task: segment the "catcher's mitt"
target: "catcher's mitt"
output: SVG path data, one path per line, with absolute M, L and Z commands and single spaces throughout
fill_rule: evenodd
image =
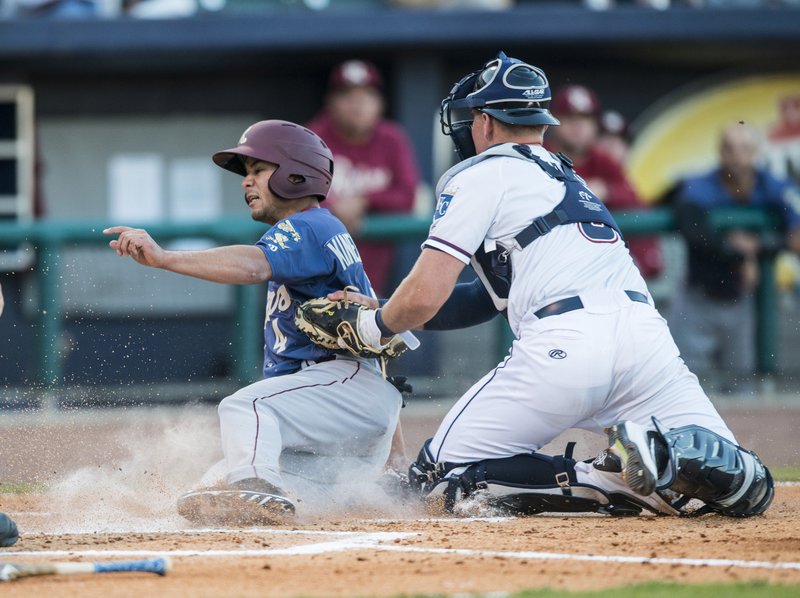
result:
M 345 288 L 343 300 L 331 300 L 325 297 L 311 299 L 301 304 L 296 308 L 295 317 L 296 326 L 308 336 L 313 343 L 330 350 L 345 350 L 358 357 L 371 358 L 394 358 L 406 351 L 408 347 L 403 339 L 398 335 L 393 336 L 387 344 L 381 347 L 375 347 L 365 343 L 358 331 L 358 318 L 361 313 L 370 309 L 349 299 Z

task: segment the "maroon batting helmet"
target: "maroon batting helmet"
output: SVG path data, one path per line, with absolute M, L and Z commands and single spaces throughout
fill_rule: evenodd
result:
M 291 122 L 279 120 L 266 120 L 251 125 L 242 135 L 236 147 L 218 152 L 213 155 L 213 160 L 218 166 L 246 177 L 244 158 L 248 157 L 272 163 L 277 166 L 268 183 L 271 192 L 282 199 L 297 199 L 308 196 L 317 196 L 322 202 L 329 192 L 333 171 L 333 157 L 331 151 L 320 137 L 306 128 Z

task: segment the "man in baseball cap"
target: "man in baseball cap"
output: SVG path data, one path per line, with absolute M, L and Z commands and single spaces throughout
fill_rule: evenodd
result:
M 629 203 L 634 193 L 617 164 L 612 163 L 606 154 L 597 151 L 596 144 L 598 138 L 601 107 L 598 97 L 593 90 L 582 85 L 568 85 L 555 91 L 551 105 L 551 111 L 561 122 L 560 126 L 550 130 L 546 144 L 551 151 L 565 153 L 573 162 L 576 170 L 587 182 L 599 198 L 605 202 L 610 198 L 618 198 Z
M 624 171 L 623 165 L 608 153 L 599 143 L 601 124 L 602 106 L 595 91 L 583 85 L 571 84 L 560 88 L 555 92 L 550 110 L 562 124 L 549 130 L 545 145 L 551 152 L 564 152 L 573 162 L 575 171 L 585 180 L 596 196 L 602 200 L 610 210 L 636 209 L 644 207 Z M 628 242 L 634 260 L 645 278 L 650 279 L 657 277 L 663 271 L 663 260 L 659 238 L 653 237 L 633 237 Z
M 353 87 L 372 87 L 379 90 L 383 87 L 383 79 L 381 74 L 377 67 L 371 62 L 360 60 L 348 60 L 336 66 L 331 72 L 329 78 L 329 87 L 331 90 L 342 89 Z
M 378 68 L 371 62 L 353 59 L 337 65 L 330 72 L 324 108 L 307 126 L 325 141 L 333 153 L 336 166 L 327 206 L 344 224 L 356 240 L 365 268 L 377 293 L 387 295 L 395 256 L 395 246 L 391 243 L 369 242 L 357 239 L 364 219 L 370 213 L 406 213 L 412 210 L 419 179 L 418 169 L 413 151 L 406 135 L 399 125 L 384 118 L 383 78 Z
M 600 118 L 600 134 L 598 139 L 598 143 L 603 150 L 614 158 L 620 164 L 625 165 L 627 161 L 631 137 L 629 124 L 626 118 L 619 112 L 615 110 L 604 110 Z

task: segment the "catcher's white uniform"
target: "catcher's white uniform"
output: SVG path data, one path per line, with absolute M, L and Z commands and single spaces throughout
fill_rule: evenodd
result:
M 666 323 L 655 308 L 646 286 L 618 232 L 604 225 L 562 224 L 522 249 L 512 239 L 534 219 L 552 211 L 564 196 L 565 184 L 548 175 L 538 164 L 515 155 L 507 143 L 457 165 L 442 177 L 437 190 L 439 200 L 430 233 L 423 246 L 439 250 L 475 267 L 482 279 L 486 279 L 475 253 L 493 251 L 498 243 L 510 248 L 511 282 L 507 300 L 489 289 L 497 308 L 506 312 L 515 340 L 506 359 L 469 389 L 446 416 L 429 445 L 434 461 L 463 463 L 502 458 L 535 451 L 571 427 L 602 433 L 603 428 L 623 419 L 648 425 L 654 415 L 668 428 L 697 423 L 734 442 L 734 437 L 680 357 Z M 619 477 L 595 471 L 590 464 L 577 463 L 578 481 L 593 484 L 610 491 L 628 491 Z M 584 307 L 553 315 L 544 315 L 543 308 L 578 296 Z M 557 159 L 539 145 L 530 145 L 530 149 L 537 158 L 558 165 Z

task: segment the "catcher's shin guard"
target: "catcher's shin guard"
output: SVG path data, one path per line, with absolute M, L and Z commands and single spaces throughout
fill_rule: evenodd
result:
M 632 422 L 619 422 L 607 430 L 613 451 L 620 457 L 623 464 L 623 477 L 630 488 L 639 494 L 646 495 L 655 491 L 664 497 L 679 496 L 670 503 L 673 508 L 681 510 L 693 498 L 706 503 L 703 507 L 689 514 L 700 515 L 711 511 L 728 516 L 746 517 L 762 513 L 769 507 L 774 495 L 774 485 L 769 471 L 754 453 L 736 445 L 708 429 L 695 425 L 684 426 L 666 431 L 662 429 L 657 419 L 652 419 L 657 430 L 648 430 Z
M 774 484 L 769 471 L 756 454 L 738 446 L 706 428 L 694 425 L 684 426 L 666 431 L 662 430 L 654 417 L 657 431 L 650 433 L 667 448 L 668 460 L 663 469 L 659 469 L 658 489 L 667 489 L 688 498 L 697 498 L 707 505 L 696 514 L 711 511 L 727 516 L 746 517 L 761 514 L 769 507 L 774 496 Z
M 576 461 L 571 458 L 573 443 L 569 443 L 565 456 L 550 456 L 537 453 L 523 454 L 503 459 L 485 460 L 470 464 L 433 462 L 427 442 L 423 448 L 417 461 L 410 466 L 409 479 L 412 487 L 424 497 L 442 496 L 445 509 L 452 512 L 459 501 L 480 493 L 489 506 L 513 515 L 531 515 L 544 512 L 593 512 L 620 516 L 637 515 L 647 506 L 631 497 L 616 493 L 610 494 L 595 486 L 577 483 L 574 466 Z

